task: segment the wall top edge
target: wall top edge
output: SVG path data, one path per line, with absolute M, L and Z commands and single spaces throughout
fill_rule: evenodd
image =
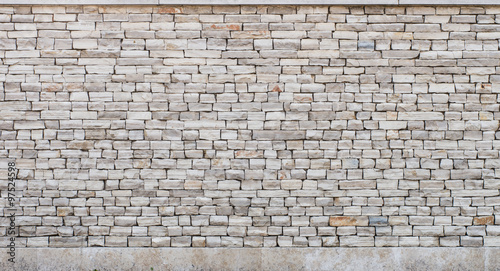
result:
M 500 5 L 500 0 L 477 0 L 473 1 L 469 0 L 46 0 L 42 1 L 36 0 L 0 0 L 0 5 L 434 5 L 432 6 L 444 5 Z

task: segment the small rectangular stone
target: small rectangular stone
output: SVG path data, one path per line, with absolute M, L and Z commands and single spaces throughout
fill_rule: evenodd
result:
M 286 131 L 280 130 L 282 131 L 254 131 L 253 134 L 253 139 L 258 140 L 296 140 L 305 139 L 305 131 Z
M 442 120 L 445 118 L 444 117 L 443 113 L 437 112 L 398 112 L 398 120 Z
M 336 227 L 349 226 L 368 226 L 369 222 L 369 221 L 368 217 L 364 216 L 331 216 L 329 220 L 329 225 L 332 226 Z

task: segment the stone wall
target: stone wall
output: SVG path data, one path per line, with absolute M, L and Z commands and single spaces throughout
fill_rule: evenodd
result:
M 500 246 L 500 135 L 499 129 L 500 57 L 500 7 L 350 6 L 0 6 L 0 151 L 1 225 L 2 245 L 9 242 L 8 166 L 15 162 L 16 214 L 20 246 L 32 247 L 84 247 L 88 246 L 125 247 L 183 247 L 480 246 Z

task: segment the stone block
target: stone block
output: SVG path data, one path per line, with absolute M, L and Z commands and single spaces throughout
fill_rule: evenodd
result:
M 329 225 L 332 226 L 336 227 L 349 226 L 368 226 L 369 221 L 368 217 L 362 216 L 331 216 L 329 221 Z

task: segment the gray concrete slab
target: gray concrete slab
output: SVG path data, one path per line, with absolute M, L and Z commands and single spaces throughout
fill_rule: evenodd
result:
M 16 253 L 16 263 L 8 262 L 8 253 L 0 253 L 0 270 L 137 270 L 314 270 L 492 270 L 498 267 L 500 256 L 500 248 L 446 248 L 442 247 L 424 248 L 285 248 L 108 248 L 86 247 L 84 248 L 17 248 Z

